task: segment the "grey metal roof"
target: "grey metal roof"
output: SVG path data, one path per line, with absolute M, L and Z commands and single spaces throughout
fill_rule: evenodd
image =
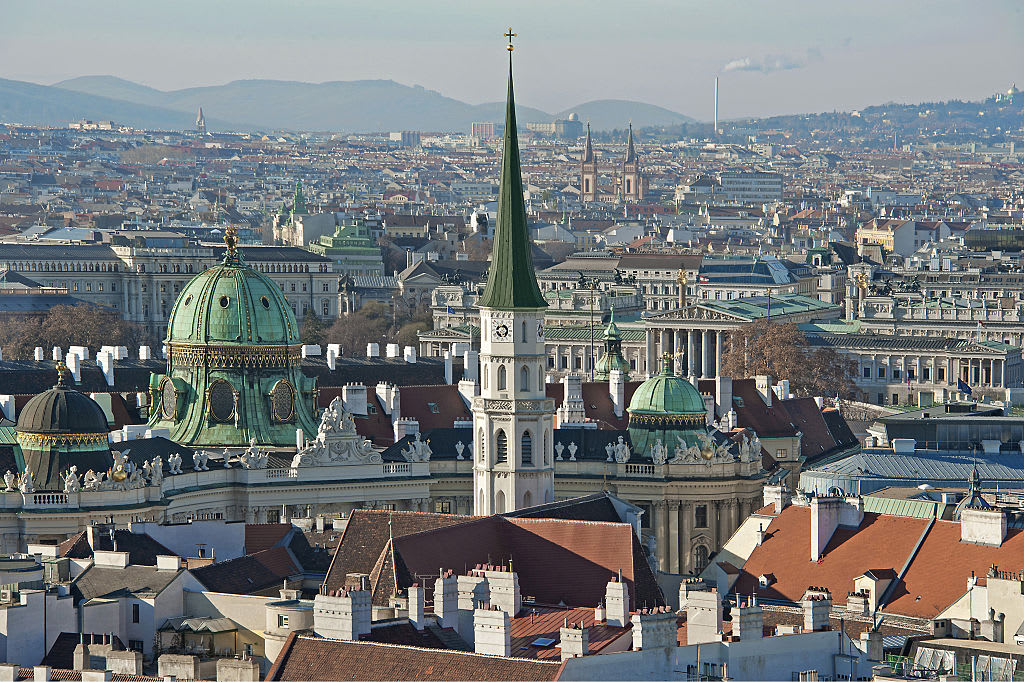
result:
M 976 353 L 991 353 L 995 355 L 1003 355 L 1006 351 L 985 346 L 973 341 L 950 338 L 888 335 L 880 334 L 845 334 L 812 332 L 805 335 L 810 346 L 826 346 L 853 349 L 882 349 L 916 351 L 938 350 L 957 351 L 966 351 Z
M 984 488 L 1024 489 L 1024 457 L 1019 453 L 1004 453 L 993 455 L 963 451 L 916 451 L 912 454 L 898 454 L 891 450 L 874 448 L 801 472 L 800 489 L 824 493 L 835 486 L 850 494 L 867 494 L 888 486 L 915 487 L 926 483 L 935 487 L 966 487 L 971 478 L 975 461 Z

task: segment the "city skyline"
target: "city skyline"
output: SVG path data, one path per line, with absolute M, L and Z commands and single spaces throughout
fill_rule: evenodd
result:
M 315 82 L 384 79 L 420 86 L 472 104 L 501 100 L 501 86 L 493 76 L 503 57 L 494 40 L 510 22 L 521 36 L 516 70 L 522 77 L 521 104 L 555 112 L 595 99 L 628 99 L 658 105 L 704 121 L 712 120 L 714 76 L 721 78 L 720 116 L 724 119 L 861 108 L 879 103 L 981 99 L 1019 80 L 1024 48 L 1015 37 L 1024 25 L 1024 10 L 1012 2 L 991 2 L 984 13 L 964 2 L 882 4 L 869 2 L 841 9 L 796 0 L 780 6 L 646 2 L 630 5 L 632 21 L 612 21 L 582 3 L 519 3 L 514 9 L 480 8 L 465 2 L 447 3 L 442 10 L 399 1 L 382 8 L 308 0 L 297 6 L 265 1 L 255 8 L 229 1 L 208 8 L 192 2 L 177 3 L 175 13 L 182 21 L 167 21 L 166 8 L 108 0 L 85 7 L 59 0 L 9 8 L 0 35 L 0 55 L 10 67 L 1 77 L 48 84 L 84 75 L 111 75 L 164 90 L 204 86 L 254 78 Z M 30 28 L 54 16 L 64 17 L 49 29 L 48 48 L 42 51 Z

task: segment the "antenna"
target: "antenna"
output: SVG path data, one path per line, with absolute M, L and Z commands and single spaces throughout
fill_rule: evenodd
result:
M 714 95 L 714 123 L 713 136 L 717 137 L 718 129 L 718 108 L 719 86 L 719 78 L 716 74 L 715 80 Z

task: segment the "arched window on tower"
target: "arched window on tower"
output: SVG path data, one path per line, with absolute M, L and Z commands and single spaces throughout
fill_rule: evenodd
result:
M 508 461 L 508 448 L 507 437 L 504 430 L 499 429 L 496 434 L 496 463 L 503 463 Z
M 497 390 L 507 390 L 507 384 L 506 369 L 504 365 L 499 365 L 497 379 Z
M 478 448 L 478 453 L 477 458 L 480 463 L 485 462 L 485 433 L 483 428 L 479 429 Z
M 524 365 L 521 369 L 520 385 L 519 390 L 524 391 L 530 391 L 529 369 Z
M 521 444 L 522 462 L 524 466 L 533 465 L 532 436 L 529 430 L 523 432 L 521 439 Z

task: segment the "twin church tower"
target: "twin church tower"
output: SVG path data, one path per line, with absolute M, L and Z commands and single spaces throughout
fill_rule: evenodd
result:
M 641 175 L 633 137 L 631 121 L 628 130 L 626 153 L 621 165 L 616 188 L 598 188 L 598 167 L 593 150 L 589 123 L 588 122 L 583 157 L 581 161 L 580 198 L 583 203 L 596 202 L 608 202 L 619 200 L 630 202 L 639 202 L 644 198 L 646 191 L 646 179 Z

